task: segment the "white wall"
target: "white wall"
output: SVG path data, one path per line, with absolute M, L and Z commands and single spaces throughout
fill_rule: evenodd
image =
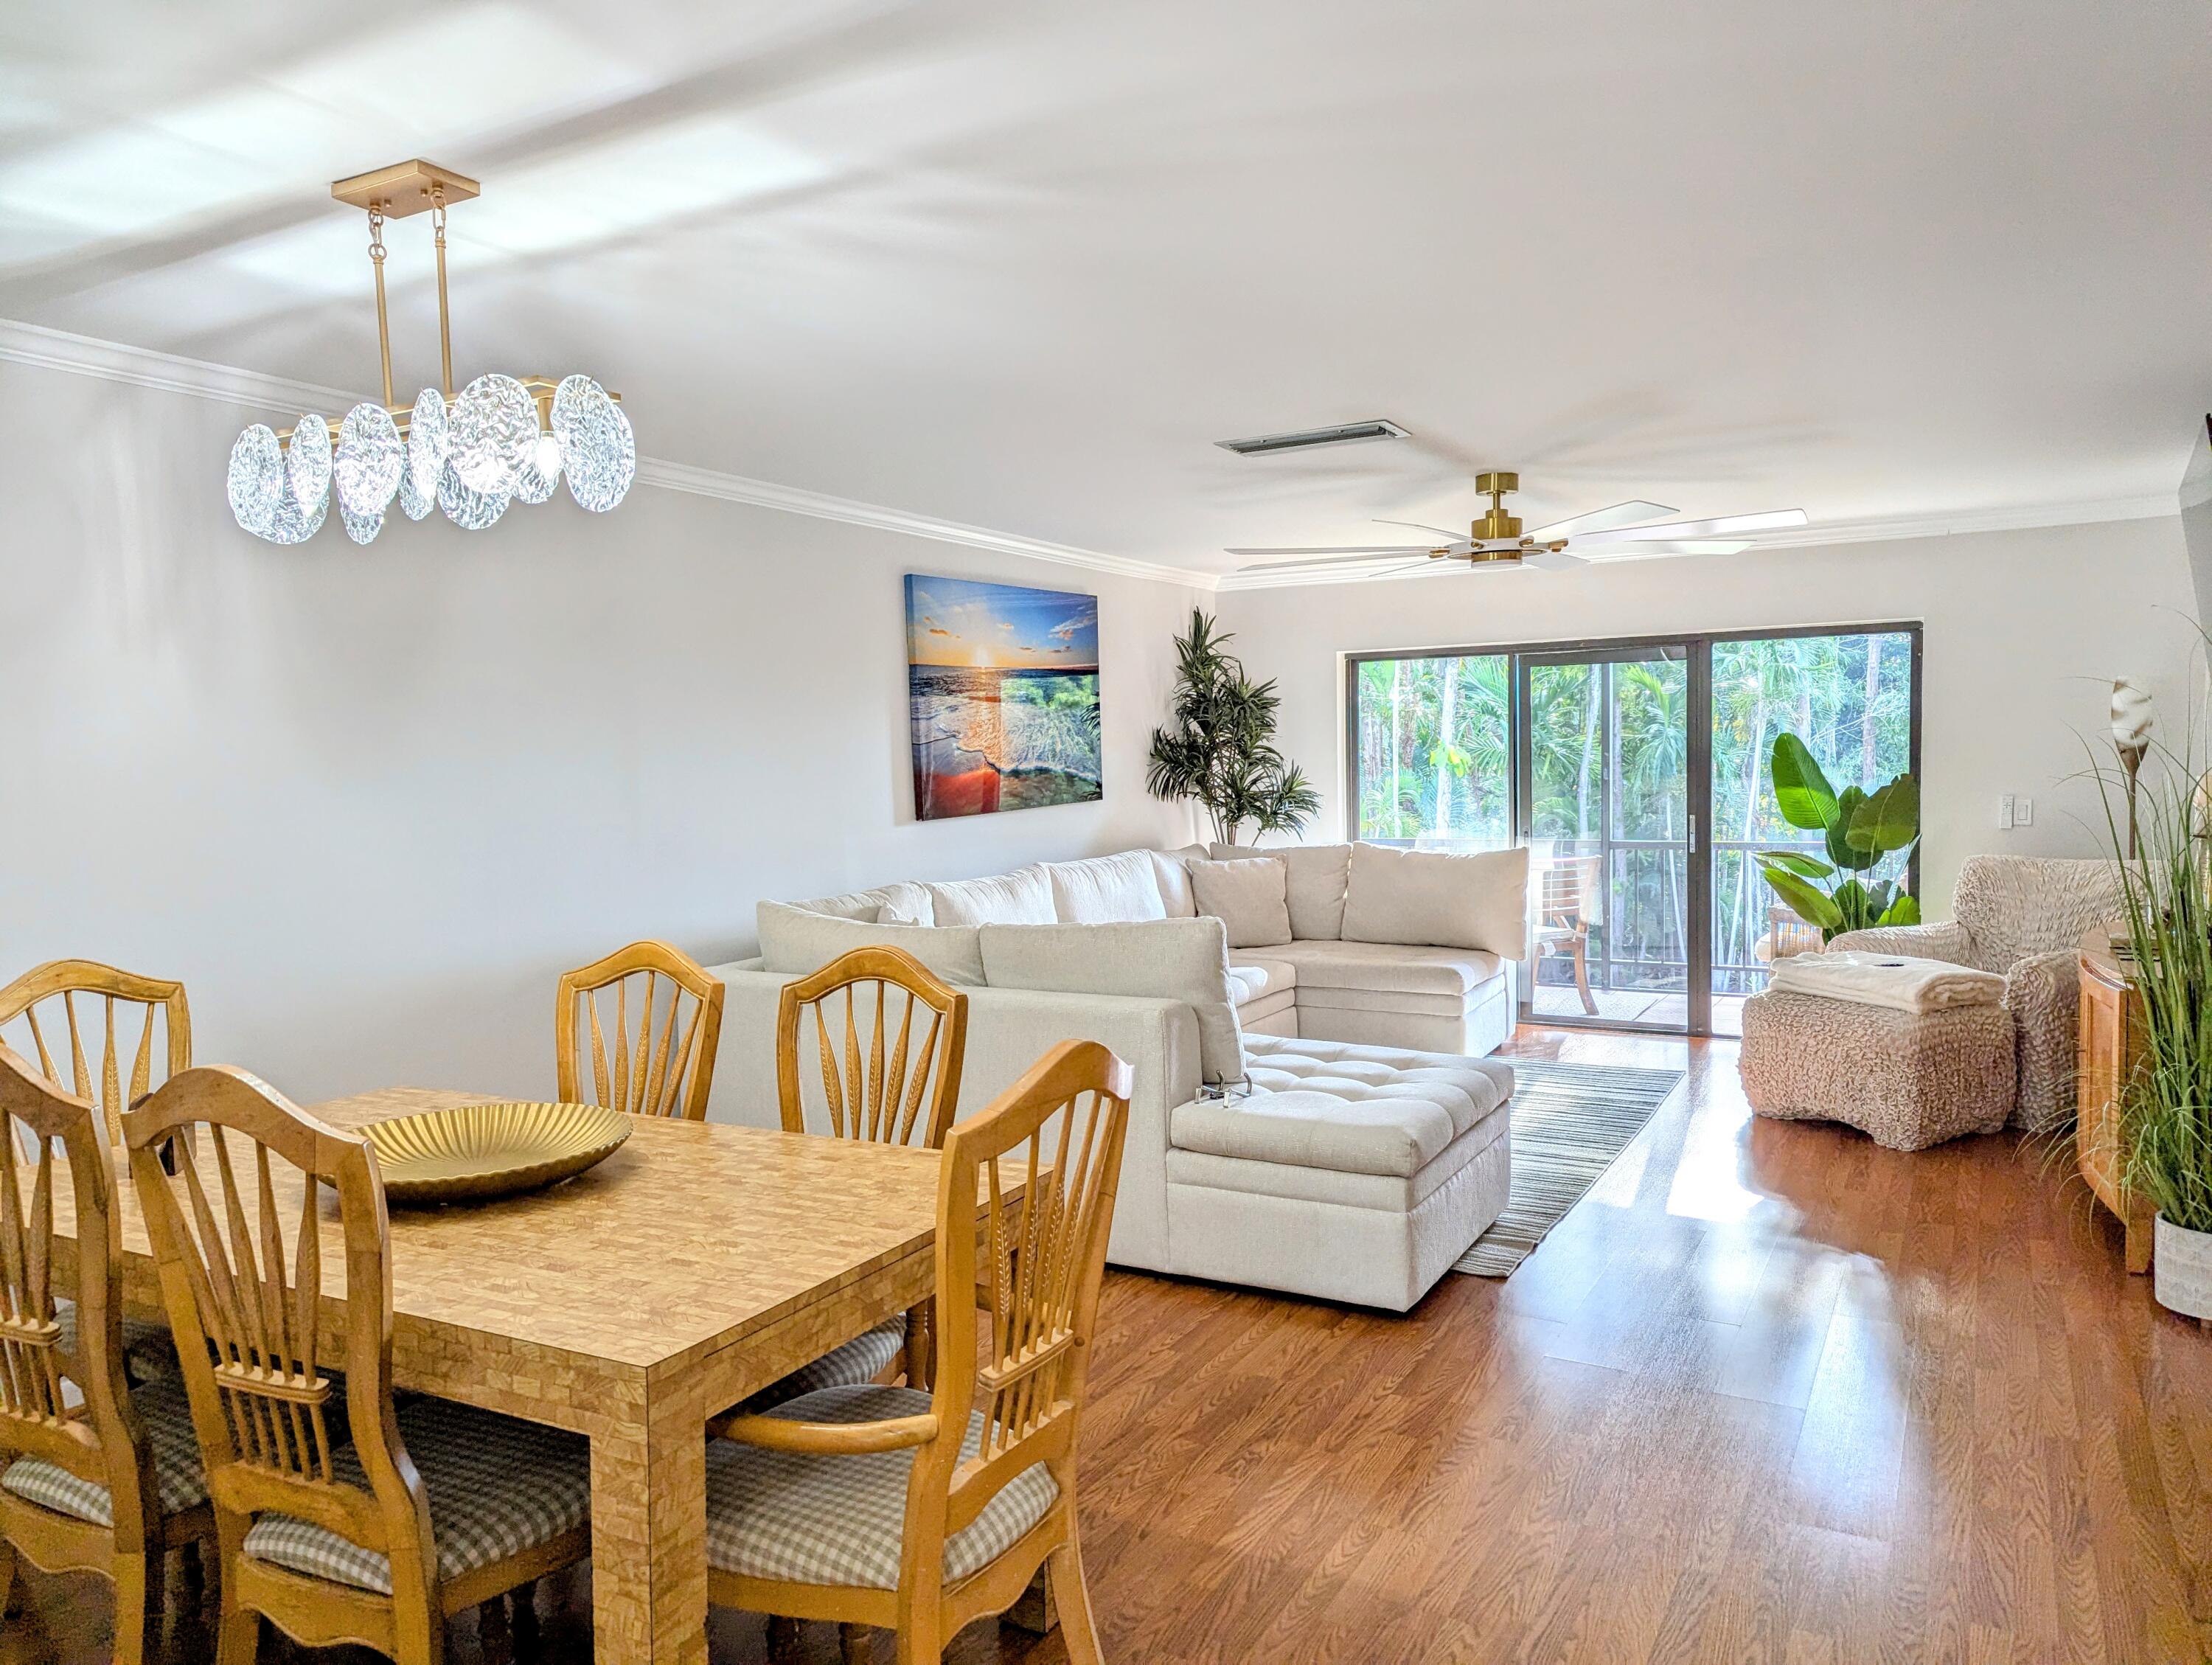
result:
M 910 876 L 944 878 L 1189 836 L 1188 815 L 1143 793 L 1143 752 L 1172 678 L 1171 639 L 1195 598 L 1182 589 L 641 486 L 614 515 L 590 517 L 561 497 L 475 535 L 398 518 L 365 550 L 331 525 L 304 547 L 277 549 L 232 525 L 222 484 L 230 440 L 258 411 L 41 369 L 0 367 L 0 981 L 46 958 L 82 955 L 187 981 L 199 1060 L 243 1063 L 303 1101 L 398 1081 L 537 1096 L 550 1093 L 556 975 L 638 936 L 663 936 L 709 963 L 750 950 L 754 904 Z M 1107 790 L 1104 801 L 920 824 L 911 818 L 901 574 L 912 569 L 1098 593 Z
M 1483 573 L 1224 593 L 1219 611 L 1250 671 L 1280 679 L 1283 748 L 1315 776 L 1325 796 L 1320 835 L 1344 836 L 1343 655 L 1366 649 L 1494 644 L 1830 623 L 1921 621 L 1923 636 L 1923 889 L 1930 918 L 1944 916 L 1959 864 L 1974 852 L 2083 855 L 2098 853 L 2103 823 L 2081 737 L 2103 729 L 2112 677 L 2130 675 L 2150 685 L 2171 740 L 2185 724 L 2197 635 L 2191 574 L 2178 517 L 2097 525 L 1594 567 L 1571 573 Z M 1995 828 L 1998 796 L 2008 793 L 2035 799 L 2035 825 L 2005 833 Z

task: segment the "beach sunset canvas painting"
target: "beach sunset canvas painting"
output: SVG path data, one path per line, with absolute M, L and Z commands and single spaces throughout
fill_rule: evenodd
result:
M 1097 597 L 1091 595 L 908 574 L 906 583 L 915 814 L 921 820 L 1097 799 L 1102 797 Z

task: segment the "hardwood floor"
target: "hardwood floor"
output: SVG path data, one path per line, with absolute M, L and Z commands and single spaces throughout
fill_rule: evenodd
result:
M 1518 1054 L 1687 1067 L 1688 1080 L 1592 1194 L 1506 1284 L 1451 1275 L 1406 1319 L 1131 1274 L 1109 1279 L 1085 1460 L 1084 1535 L 1098 1621 L 1112 1661 L 1773 1662 L 1773 1665 L 1910 1662 L 2199 1665 L 2212 1656 L 2212 1336 L 2156 1309 L 2146 1279 L 2124 1276 L 2114 1223 L 2092 1210 L 2067 1164 L 2006 1136 L 1898 1156 L 1836 1127 L 1752 1121 L 1735 1084 L 1734 1046 L 1527 1030 Z M 0 1663 L 104 1659 L 109 1603 L 97 1581 L 27 1576 L 0 1645 Z M 586 1586 L 572 1578 L 546 1591 L 545 1658 L 589 1659 Z M 1063 1650 L 985 1622 L 956 1641 L 951 1660 L 1060 1662 Z M 713 1658 L 737 1665 L 766 1658 L 759 1620 L 718 1613 Z M 836 1660 L 835 1631 L 811 1626 L 801 1657 Z M 174 1658 L 204 1657 L 205 1635 L 187 1626 L 173 1640 Z M 481 1657 L 472 1625 L 454 1631 L 456 1662 Z

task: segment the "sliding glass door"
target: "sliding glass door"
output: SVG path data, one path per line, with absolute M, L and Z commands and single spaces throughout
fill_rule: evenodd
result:
M 1692 991 L 1700 984 L 1692 955 L 1698 909 L 1692 897 L 1691 647 L 1686 643 L 1516 654 L 1518 822 L 1531 852 L 1534 951 L 1522 985 L 1524 1017 L 1686 1030 Z
M 1742 1000 L 1763 987 L 1775 959 L 1820 944 L 1768 890 L 1749 853 L 1819 844 L 1779 818 L 1768 781 L 1767 760 L 1778 732 L 1798 733 L 1838 785 L 1877 786 L 1917 761 L 1920 639 L 1916 625 L 1352 655 L 1346 670 L 1351 835 L 1415 848 L 1471 850 L 1530 846 L 1533 954 L 1522 978 L 1524 1020 L 1694 1033 L 1738 1034 Z

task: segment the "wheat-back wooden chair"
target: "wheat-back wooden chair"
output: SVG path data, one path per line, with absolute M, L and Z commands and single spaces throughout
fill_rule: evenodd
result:
M 1094 1042 L 1062 1042 L 991 1106 L 950 1130 L 942 1160 L 935 1262 L 943 1352 L 932 1393 L 882 1384 L 830 1389 L 726 1424 L 708 1452 L 708 1540 L 711 1599 L 748 1610 L 896 1629 L 901 1665 L 937 1662 L 946 1642 L 972 1619 L 1012 1607 L 1046 1563 L 1068 1656 L 1077 1665 L 1095 1665 L 1100 1656 L 1082 1569 L 1077 1519 L 1077 1457 L 1088 1358 L 1123 1146 L 1132 1077 L 1128 1066 Z M 985 1363 L 977 1368 L 980 1310 L 991 1314 Z
M 46 1079 L 66 1093 L 96 1103 L 104 1137 L 112 1146 L 121 1147 L 123 1114 L 137 1098 L 191 1066 L 190 1016 L 184 985 L 179 981 L 146 977 L 92 961 L 72 959 L 44 963 L 0 989 L 0 1039 L 35 1060 Z M 92 1043 L 100 1061 L 95 1070 L 87 1051 L 86 1020 L 96 1015 Z M 52 1051 L 66 1042 L 66 1074 Z M 157 1030 L 161 1036 L 160 1073 L 155 1073 Z M 126 1048 L 130 1057 L 128 1079 L 122 1071 Z
M 634 1114 L 704 1120 L 719 1042 L 726 986 L 686 954 L 665 943 L 643 939 L 559 978 L 556 1025 L 556 1091 L 563 1103 L 585 1102 L 580 1068 L 580 1038 L 588 1036 L 594 1103 Z M 607 1036 L 610 1017 L 613 1036 L 611 1063 Z M 610 990 L 614 1011 L 605 1011 Z
M 0 1043 L 13 1044 L 24 1057 L 35 1056 L 40 1072 L 59 1091 L 95 1103 L 95 1121 L 104 1141 L 120 1152 L 122 1115 L 131 1103 L 163 1081 L 191 1066 L 191 1023 L 185 988 L 180 981 L 148 977 L 89 960 L 72 959 L 43 963 L 0 990 Z M 173 1353 L 166 1324 L 126 1315 L 121 1321 L 126 1370 L 143 1380 L 176 1374 Z M 56 1047 L 63 1048 L 66 1067 L 53 1056 Z
M 964 1053 L 969 1000 L 897 947 L 872 946 L 854 949 L 811 974 L 786 985 L 780 996 L 776 1035 L 777 1090 L 781 1120 L 786 1131 L 940 1149 L 957 1108 Z M 815 1128 L 809 1127 L 807 1085 L 817 1079 L 822 1091 Z
M 964 1056 L 969 1000 L 898 948 L 863 946 L 785 986 L 780 996 L 776 1036 L 777 1088 L 781 1116 L 785 1131 L 940 1150 L 957 1105 Z M 757 1395 L 744 1408 L 754 1411 L 821 1388 L 906 1378 L 922 1385 L 931 1345 L 926 1307 L 891 1318 Z
M 88 1097 L 63 1091 L 16 1052 L 0 1044 L 0 1613 L 6 1609 L 17 1554 L 48 1572 L 88 1569 L 115 1587 L 115 1659 L 137 1665 L 159 1652 L 167 1552 L 212 1541 L 215 1526 L 185 1392 L 173 1376 L 131 1390 L 123 1370 L 119 1239 L 112 1207 L 115 1171 L 99 1108 Z M 54 1229 L 58 1200 L 73 1210 L 76 1275 L 61 1298 Z
M 264 1616 L 307 1646 L 359 1642 L 412 1665 L 441 1661 L 446 1620 L 588 1554 L 588 1450 L 582 1438 L 431 1398 L 394 1407 L 391 1250 L 383 1186 L 368 1140 L 313 1120 L 252 1075 L 221 1066 L 180 1073 L 125 1117 L 130 1163 L 179 1350 L 222 1558 L 218 1665 L 252 1665 Z M 325 1257 L 344 1267 L 344 1296 L 325 1296 Z M 323 1334 L 343 1337 L 338 1358 L 326 1357 Z

